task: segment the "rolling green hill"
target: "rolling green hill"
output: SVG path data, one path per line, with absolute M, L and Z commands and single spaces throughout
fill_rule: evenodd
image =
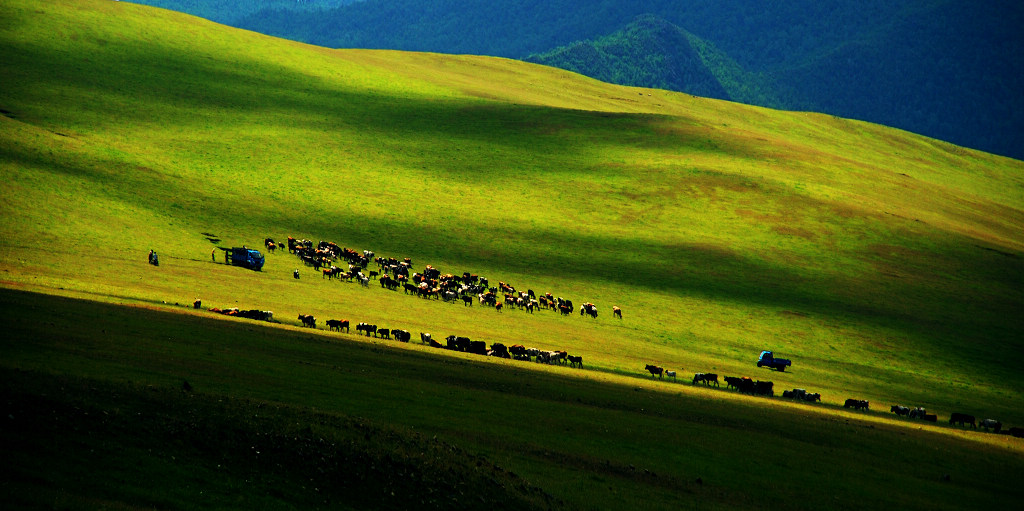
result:
M 117 410 L 155 410 L 146 389 L 179 389 L 183 378 L 192 383 L 201 413 L 175 399 L 165 412 L 174 422 L 200 413 L 203 431 L 233 424 L 242 439 L 196 461 L 199 475 L 159 457 L 144 434 L 128 435 L 129 459 L 146 464 L 140 479 L 93 465 L 104 490 L 37 461 L 7 476 L 6 491 L 83 508 L 110 501 L 129 507 L 187 507 L 194 491 L 166 489 L 156 501 L 144 499 L 147 478 L 188 481 L 192 489 L 224 463 L 236 468 L 213 483 L 220 499 L 202 507 L 304 507 L 305 476 L 269 462 L 264 482 L 237 477 L 244 441 L 263 427 L 236 418 L 272 406 L 269 427 L 286 448 L 317 440 L 312 433 L 293 430 L 290 415 L 317 422 L 337 446 L 358 436 L 351 420 L 417 449 L 435 438 L 459 452 L 448 468 L 459 479 L 479 461 L 495 483 L 539 507 L 624 507 L 646 497 L 656 509 L 702 502 L 701 507 L 849 507 L 887 503 L 897 487 L 910 507 L 932 507 L 927 495 L 998 505 L 1020 498 L 1019 489 L 994 483 L 983 469 L 995 464 L 1012 473 L 1022 465 L 1019 439 L 951 428 L 941 421 L 956 410 L 1024 426 L 1021 373 L 1012 364 L 1024 351 L 1020 311 L 1024 302 L 1024 163 L 880 126 L 811 113 L 778 111 L 657 90 L 614 86 L 548 67 L 497 58 L 367 50 L 329 50 L 224 27 L 197 18 L 117 1 L 9 2 L 0 3 L 0 172 L 0 279 L 11 336 L 1 342 L 7 401 L 34 421 L 7 429 L 47 446 L 27 432 L 55 427 L 30 411 L 40 399 L 73 425 L 82 409 L 119 418 L 71 435 L 68 445 L 118 452 L 117 434 L 153 424 Z M 267 237 L 322 239 L 454 273 L 467 272 L 600 307 L 598 319 L 450 304 L 322 278 L 288 253 L 269 254 L 262 273 L 209 261 L 216 247 L 257 246 Z M 584 357 L 585 370 L 502 361 L 298 328 L 298 313 L 424 332 L 567 351 Z M 688 374 L 706 372 L 774 380 L 776 391 L 798 387 L 823 393 L 820 407 L 650 380 L 647 362 Z M 282 323 L 275 327 L 175 307 L 198 298 L 205 306 L 271 309 Z M 898 421 L 885 412 L 894 403 L 925 406 L 941 418 L 935 427 Z M 757 353 L 767 347 L 795 361 L 790 372 L 754 368 Z M 840 406 L 847 397 L 871 400 L 872 411 L 855 415 Z M 776 487 L 786 502 L 763 502 L 750 488 Z M 167 456 L 199 456 L 207 444 L 187 442 Z M 753 461 L 749 452 L 775 444 L 786 454 Z M 412 454 L 392 453 L 413 467 L 437 467 Z M 352 448 L 375 461 L 389 457 L 362 444 Z M 239 503 L 229 500 L 240 486 L 257 489 Z M 159 268 L 143 262 L 150 248 L 162 256 Z M 932 446 L 917 466 L 893 460 L 911 458 Z M 45 389 L 74 387 L 66 399 Z M 334 447 L 323 459 L 348 459 Z M 611 318 L 611 306 L 622 306 L 624 319 Z
M 1024 73 L 1022 65 L 1024 10 L 1019 2 L 997 1 L 978 4 L 957 0 L 863 1 L 859 2 L 795 0 L 765 4 L 739 0 L 551 0 L 547 2 L 448 0 L 423 3 L 418 0 L 368 0 L 320 12 L 309 12 L 284 6 L 265 10 L 237 20 L 237 27 L 330 47 L 392 49 L 523 58 L 562 50 L 579 53 L 590 41 L 629 49 L 612 60 L 621 83 L 643 86 L 673 79 L 674 52 L 687 52 L 688 43 L 669 50 L 644 45 L 650 38 L 627 27 L 640 15 L 654 15 L 683 29 L 706 45 L 699 53 L 723 55 L 715 67 L 731 73 L 734 87 L 744 91 L 735 100 L 769 107 L 820 112 L 883 124 L 961 145 L 1022 159 L 1024 120 L 1018 85 Z M 595 67 L 580 69 L 581 60 L 572 58 L 569 69 L 604 79 L 609 71 L 606 59 L 594 59 Z M 699 79 L 676 90 L 702 96 L 706 83 Z M 652 61 L 665 64 L 653 69 Z

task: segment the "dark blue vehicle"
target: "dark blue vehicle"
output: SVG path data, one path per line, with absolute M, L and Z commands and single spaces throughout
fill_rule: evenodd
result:
M 261 271 L 265 261 L 263 256 L 258 250 L 250 249 L 246 247 L 235 247 L 226 250 L 225 258 L 227 262 L 233 265 L 248 268 L 257 271 Z
M 786 367 L 791 366 L 791 361 L 788 359 L 775 358 L 772 351 L 762 351 L 757 364 L 758 367 L 768 367 L 781 372 L 785 371 Z

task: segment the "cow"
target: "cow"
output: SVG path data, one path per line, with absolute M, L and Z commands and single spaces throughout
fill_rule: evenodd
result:
M 975 417 L 972 415 L 955 412 L 950 415 L 949 424 L 953 425 L 955 423 L 961 426 L 965 426 L 965 424 L 970 424 L 973 428 L 977 429 L 976 421 Z
M 381 328 L 377 330 L 377 333 L 381 339 L 390 339 L 390 330 L 386 328 Z
M 613 317 L 617 317 L 621 320 L 622 319 L 622 315 L 621 308 L 617 306 L 613 306 Z
M 392 329 L 391 333 L 395 340 L 408 343 L 411 338 L 411 333 L 405 330 Z
M 594 304 L 589 302 L 584 304 L 580 308 L 580 315 L 589 315 L 593 318 L 597 318 L 598 316 L 597 306 Z
M 366 336 L 370 336 L 372 334 L 376 337 L 377 325 L 372 325 L 365 323 L 359 323 L 357 326 L 357 332 L 363 332 Z
M 709 386 L 713 383 L 715 387 L 719 387 L 718 375 L 714 373 L 696 373 L 693 378 L 691 384 L 695 384 L 701 382 Z
M 846 400 L 844 404 L 844 408 L 853 408 L 857 410 L 865 410 L 869 409 L 869 402 L 865 400 L 851 399 Z
M 550 354 L 550 359 L 552 363 L 559 363 L 564 365 L 566 363 L 568 355 L 566 351 L 551 351 Z
M 302 322 L 302 326 L 307 327 L 316 328 L 315 319 L 313 315 L 299 314 L 298 319 Z
M 980 421 L 980 425 L 987 430 L 989 429 L 993 429 L 995 433 L 1000 433 L 1002 426 L 1001 422 L 993 419 L 985 419 Z
M 935 423 L 936 421 L 937 423 L 937 415 L 935 414 L 923 414 L 922 417 L 923 420 Z
M 909 407 L 898 405 L 891 405 L 890 411 L 898 416 L 905 416 L 909 415 L 911 411 Z
M 487 355 L 502 358 L 511 358 L 510 354 L 507 347 L 501 343 L 493 343 Z
M 815 401 L 819 402 L 821 401 L 821 397 L 820 393 L 808 393 L 803 396 L 804 401 L 815 402 Z
M 463 303 L 464 301 L 464 306 L 472 306 L 473 304 L 473 297 L 468 295 L 463 295 L 462 298 Z
M 1024 428 L 1018 427 L 1013 427 L 1009 428 L 1008 433 L 1012 436 L 1019 438 L 1024 438 Z
M 420 332 L 421 343 L 429 345 L 432 343 L 432 338 L 430 333 L 426 333 Z
M 677 373 L 675 372 L 677 371 L 670 371 L 666 370 L 665 372 L 665 376 L 674 379 L 672 380 L 676 380 Z
M 524 360 L 529 361 L 530 359 L 529 350 L 522 345 L 513 345 L 508 348 L 511 355 L 513 359 L 518 360 Z
M 496 311 L 499 312 L 503 311 L 502 310 L 503 304 L 502 302 L 497 302 L 494 306 Z
M 753 393 L 760 395 L 770 396 L 774 396 L 773 386 L 773 382 L 767 381 L 758 381 L 754 382 L 753 389 Z
M 734 388 L 738 390 L 740 389 L 742 380 L 743 379 L 739 377 L 727 376 L 723 378 L 727 384 L 727 388 Z
M 570 367 L 577 367 L 582 368 L 582 356 L 575 356 L 569 355 L 568 359 Z
M 349 320 L 341 320 L 331 319 L 326 322 L 330 330 L 336 330 L 340 332 L 343 329 L 347 331 L 349 330 Z
M 923 419 L 926 413 L 926 409 L 922 407 L 916 407 L 909 410 L 908 418 L 913 419 Z
M 472 354 L 482 355 L 486 356 L 488 351 L 485 341 L 469 341 L 465 351 Z
M 660 378 L 663 378 L 664 369 L 655 365 L 647 364 L 644 368 L 651 373 L 652 377 L 656 375 Z

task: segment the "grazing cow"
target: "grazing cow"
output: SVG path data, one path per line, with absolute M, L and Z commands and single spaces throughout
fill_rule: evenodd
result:
M 381 339 L 390 339 L 390 330 L 386 328 L 381 328 L 377 330 L 377 333 Z
M 869 409 L 869 402 L 865 400 L 851 399 L 845 400 L 844 408 L 853 408 L 857 410 L 865 410 Z
M 672 380 L 676 380 L 677 373 L 675 372 L 677 371 L 670 371 L 666 370 L 665 372 L 665 376 L 674 379 Z
M 485 341 L 469 341 L 465 351 L 472 354 L 482 355 L 486 356 L 488 351 Z
M 820 393 L 808 393 L 804 395 L 803 399 L 806 401 L 812 402 L 816 401 L 819 402 L 821 401 L 821 397 Z
M 514 360 L 524 360 L 529 361 L 530 359 L 529 351 L 522 345 L 516 345 L 509 346 L 509 352 Z
M 411 338 L 411 333 L 405 330 L 392 329 L 391 333 L 395 340 L 408 343 Z
M 349 320 L 341 320 L 331 319 L 326 322 L 329 327 L 329 330 L 336 330 L 340 332 L 343 329 L 347 331 L 349 330 Z
M 357 333 L 361 331 L 367 336 L 373 335 L 376 336 L 377 326 L 365 323 L 359 323 L 357 326 Z
M 973 428 L 977 429 L 976 421 L 975 417 L 972 415 L 955 412 L 953 412 L 949 420 L 949 424 L 953 425 L 955 423 L 961 426 L 965 426 L 965 424 L 970 424 Z
M 741 388 L 742 377 L 725 376 L 724 380 L 727 384 L 727 388 L 734 388 L 738 390 Z
M 568 353 L 565 351 L 551 351 L 550 354 L 550 361 L 553 363 L 559 363 L 564 365 L 567 361 Z
M 910 410 L 908 414 L 908 418 L 913 419 L 923 419 L 926 413 L 926 409 L 922 407 L 917 407 Z
M 696 373 L 693 378 L 691 384 L 695 384 L 701 382 L 709 386 L 713 383 L 715 387 L 719 387 L 718 375 L 714 373 Z
M 463 303 L 464 301 L 464 306 L 472 306 L 473 304 L 473 297 L 468 295 L 463 295 L 462 298 Z
M 993 429 L 995 433 L 1000 433 L 1002 426 L 1001 422 L 993 419 L 985 419 L 981 421 L 980 425 L 987 430 L 989 429 Z
M 502 343 L 493 343 L 487 355 L 502 358 L 511 358 L 508 348 Z
M 580 309 L 580 315 L 589 315 L 593 318 L 597 318 L 598 316 L 597 306 L 594 304 L 589 302 L 582 305 Z
M 431 344 L 432 340 L 431 335 L 430 333 L 424 333 L 420 332 L 421 343 L 426 344 Z
M 582 368 L 582 356 L 575 356 L 569 355 L 568 359 L 570 367 L 577 367 Z
M 302 322 L 302 326 L 307 327 L 316 328 L 315 319 L 313 315 L 298 314 L 298 319 Z
M 644 368 L 651 373 L 652 377 L 656 375 L 660 378 L 663 378 L 664 369 L 655 365 L 647 364 Z
M 753 392 L 754 393 L 759 395 L 774 396 L 773 386 L 773 382 L 767 381 L 759 381 L 755 382 L 754 381 Z
M 622 315 L 621 308 L 617 306 L 613 306 L 613 317 L 617 317 L 621 320 L 622 319 Z
M 911 411 L 909 407 L 898 405 L 891 405 L 891 412 L 899 416 L 904 416 L 909 415 Z

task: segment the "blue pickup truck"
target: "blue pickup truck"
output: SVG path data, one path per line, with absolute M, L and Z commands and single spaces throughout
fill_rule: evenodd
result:
M 776 358 L 772 351 L 762 351 L 757 364 L 758 367 L 768 367 L 781 372 L 785 371 L 786 367 L 791 366 L 791 360 L 787 359 Z
M 257 271 L 261 271 L 265 261 L 264 257 L 258 250 L 250 249 L 246 247 L 234 247 L 226 250 L 225 257 L 225 262 L 237 266 L 243 267 Z

